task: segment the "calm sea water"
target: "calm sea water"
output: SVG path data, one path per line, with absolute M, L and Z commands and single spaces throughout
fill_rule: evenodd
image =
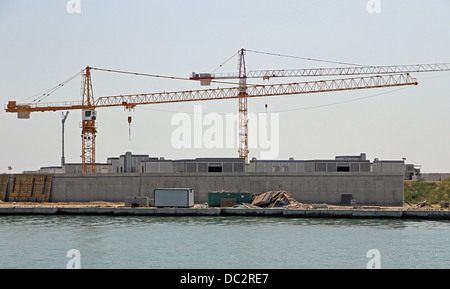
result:
M 65 268 L 74 255 L 67 256 L 68 250 L 75 249 L 80 253 L 79 264 L 81 268 L 204 268 L 223 269 L 284 268 L 365 268 L 373 258 L 366 253 L 372 249 L 378 250 L 380 268 L 450 268 L 450 221 L 430 221 L 379 219 L 356 220 L 352 219 L 324 219 L 245 217 L 123 217 L 97 216 L 0 216 L 0 268 Z

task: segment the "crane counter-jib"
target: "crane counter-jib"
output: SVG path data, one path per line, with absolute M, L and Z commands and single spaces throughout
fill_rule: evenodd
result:
M 6 112 L 16 113 L 21 112 L 39 112 L 50 111 L 67 110 L 71 110 L 84 109 L 85 107 L 78 101 L 65 102 L 43 103 L 36 102 L 36 103 L 17 104 L 17 101 L 9 101 L 5 108 Z

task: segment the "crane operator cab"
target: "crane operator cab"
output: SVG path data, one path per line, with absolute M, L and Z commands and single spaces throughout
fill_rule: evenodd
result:
M 82 113 L 82 120 L 85 121 L 89 121 L 94 120 L 94 121 L 96 120 L 97 112 L 93 110 L 83 110 Z

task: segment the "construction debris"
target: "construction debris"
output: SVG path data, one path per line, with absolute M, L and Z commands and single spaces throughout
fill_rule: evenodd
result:
M 258 194 L 255 195 L 251 204 L 260 207 L 281 207 L 286 205 L 289 204 L 289 200 L 285 191 L 270 191 L 269 192 Z
M 236 205 L 233 207 L 248 209 L 255 208 L 260 209 L 262 208 L 248 203 L 242 203 L 237 205 Z
M 200 203 L 196 204 L 195 203 L 193 207 L 197 209 L 202 209 L 207 208 L 209 207 L 207 202 L 203 203 Z
M 293 200 L 295 201 L 292 202 L 288 205 L 283 208 L 290 209 L 312 209 L 312 206 L 309 204 L 305 203 L 301 203 L 297 201 Z
M 315 209 L 328 209 L 328 205 L 324 203 L 322 204 L 311 204 L 312 208 Z
M 420 203 L 415 206 L 421 208 L 427 206 L 428 206 L 428 204 L 426 200 L 425 200 Z
M 154 204 L 154 200 L 144 196 L 129 196 L 125 197 L 125 206 L 128 207 L 134 207 L 132 208 L 139 207 L 146 207 L 153 206 Z
M 294 208 L 309 209 L 312 207 L 308 204 L 304 204 L 297 201 L 293 198 L 291 196 L 288 192 L 284 191 L 270 191 L 263 193 L 255 194 L 251 204 L 252 207 L 265 208 L 281 207 L 288 208 Z

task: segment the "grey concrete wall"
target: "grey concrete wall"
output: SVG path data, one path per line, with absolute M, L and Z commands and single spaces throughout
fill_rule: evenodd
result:
M 126 174 L 106 174 L 98 175 L 64 174 L 53 176 L 51 195 L 51 201 L 55 202 L 84 201 L 112 201 L 119 202 L 124 201 L 127 196 L 147 196 L 152 199 L 154 188 L 193 188 L 195 192 L 195 203 L 203 203 L 208 201 L 208 191 L 233 191 L 264 192 L 274 190 L 284 190 L 289 192 L 297 201 L 335 204 L 340 202 L 342 194 L 352 194 L 358 204 L 375 205 L 403 205 L 403 174 L 384 173 L 266 173 L 130 173 Z
M 442 180 L 450 177 L 450 173 L 422 173 L 420 178 L 419 179 L 419 180 L 424 181 L 442 181 Z

